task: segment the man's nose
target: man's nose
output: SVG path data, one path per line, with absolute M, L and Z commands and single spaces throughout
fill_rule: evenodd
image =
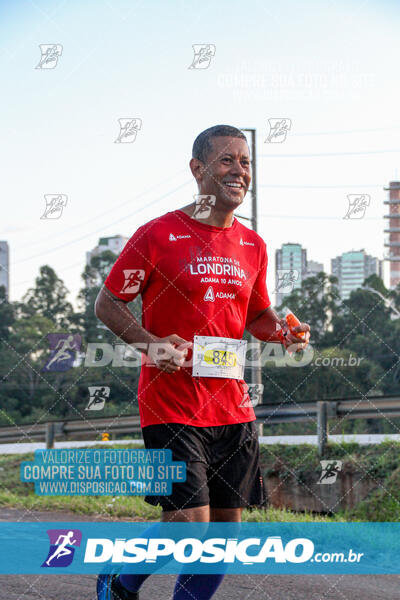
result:
M 245 168 L 241 165 L 240 161 L 234 161 L 232 165 L 231 170 L 232 174 L 237 174 L 243 177 L 245 176 L 247 172 Z

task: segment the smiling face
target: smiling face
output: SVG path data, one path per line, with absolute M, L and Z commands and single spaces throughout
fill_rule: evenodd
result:
M 212 150 L 207 156 L 205 164 L 194 158 L 190 161 L 191 170 L 199 186 L 199 194 L 212 195 L 216 197 L 215 209 L 230 211 L 234 210 L 242 203 L 251 182 L 251 174 L 249 150 L 246 140 L 242 138 L 228 137 L 211 137 Z

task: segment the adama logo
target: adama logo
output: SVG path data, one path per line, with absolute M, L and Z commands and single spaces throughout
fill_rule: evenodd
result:
M 204 296 L 204 300 L 213 302 L 215 301 L 215 297 L 213 287 L 211 286 L 209 286 Z
M 241 237 L 240 239 L 240 245 L 247 245 L 254 246 L 255 244 L 251 242 L 243 241 Z
M 177 241 L 179 239 L 191 238 L 191 236 L 190 234 L 186 235 L 180 235 L 174 236 L 171 232 L 169 236 L 169 241 Z

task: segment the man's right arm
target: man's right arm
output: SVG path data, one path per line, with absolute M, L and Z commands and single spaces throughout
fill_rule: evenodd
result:
M 159 369 L 168 373 L 178 371 L 184 362 L 187 351 L 192 344 L 175 334 L 160 338 L 149 332 L 139 324 L 129 309 L 126 302 L 118 298 L 103 286 L 98 295 L 95 304 L 95 314 L 112 332 L 128 345 L 133 346 L 148 356 L 150 363 L 155 364 Z
M 143 328 L 137 321 L 127 306 L 127 302 L 120 299 L 109 291 L 104 285 L 96 298 L 95 307 L 95 316 L 104 323 L 110 330 L 127 344 L 135 346 L 142 351 L 149 343 L 158 341 L 158 338 Z

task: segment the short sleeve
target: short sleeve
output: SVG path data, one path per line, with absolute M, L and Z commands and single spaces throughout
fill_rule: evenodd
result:
M 154 267 L 154 262 L 149 249 L 148 230 L 147 226 L 141 226 L 135 233 L 127 243 L 112 268 L 104 283 L 105 287 L 114 295 L 128 303 L 135 299 L 137 295 L 142 293 L 149 279 L 151 273 Z
M 268 294 L 266 281 L 268 260 L 267 251 L 264 242 L 260 254 L 260 264 L 259 271 L 252 289 L 247 312 L 246 324 L 251 323 L 258 315 L 261 312 L 270 306 L 271 302 Z

